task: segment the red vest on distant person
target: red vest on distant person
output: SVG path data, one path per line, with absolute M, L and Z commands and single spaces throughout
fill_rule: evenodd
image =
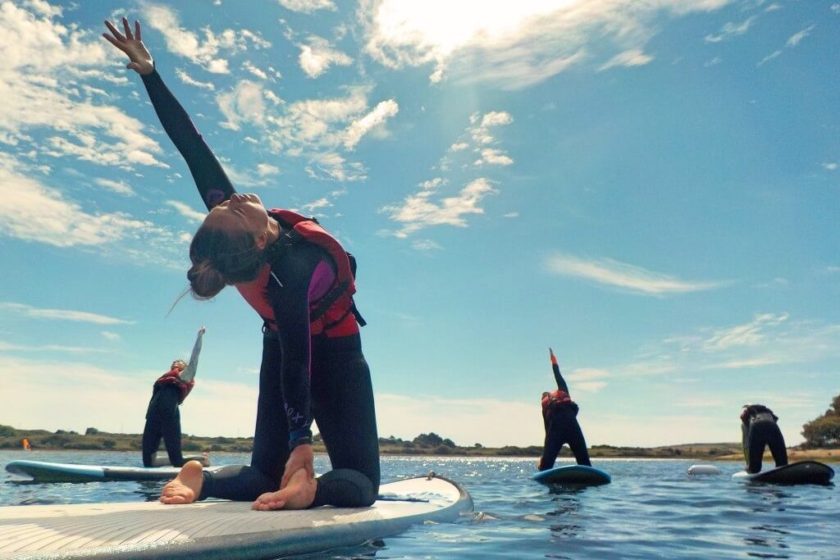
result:
M 545 414 L 550 407 L 559 405 L 568 404 L 573 402 L 568 394 L 564 391 L 557 389 L 549 393 L 541 399 L 542 409 Z
M 175 384 L 179 389 L 181 394 L 179 400 L 179 404 L 183 402 L 193 388 L 195 384 L 194 380 L 187 383 L 180 380 L 180 370 L 172 369 L 160 377 L 159 376 L 154 385 L 155 387 L 167 384 Z

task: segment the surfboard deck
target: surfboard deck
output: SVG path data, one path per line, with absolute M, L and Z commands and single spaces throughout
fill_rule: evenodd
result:
M 742 471 L 733 474 L 733 478 L 751 482 L 757 482 L 781 484 L 830 484 L 835 472 L 830 466 L 816 461 L 800 461 L 783 466 L 752 474 Z
M 192 558 L 213 559 L 235 558 L 240 559 L 274 558 L 322 551 L 341 546 L 351 546 L 398 533 L 414 524 L 427 521 L 448 522 L 473 509 L 472 499 L 463 487 L 444 478 L 433 475 L 394 482 L 380 486 L 380 497 L 371 507 L 361 508 L 322 507 L 309 510 L 262 512 L 251 510 L 251 502 L 207 501 L 187 505 L 167 506 L 157 502 L 14 506 L 0 507 L 0 558 L 22 560 L 111 558 L 128 559 Z
M 155 467 L 149 468 L 124 466 L 91 465 L 21 460 L 8 462 L 5 469 L 10 473 L 29 477 L 36 482 L 85 482 L 130 481 L 170 480 L 176 476 L 181 469 L 177 467 Z M 212 471 L 222 467 L 212 467 L 208 469 Z
M 593 467 L 582 465 L 566 465 L 538 472 L 531 477 L 536 481 L 548 485 L 597 485 L 610 483 L 611 479 L 610 475 L 604 471 Z

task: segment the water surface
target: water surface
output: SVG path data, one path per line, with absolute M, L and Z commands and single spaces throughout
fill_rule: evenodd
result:
M 305 557 L 309 560 L 388 559 L 433 560 L 547 558 L 558 559 L 623 558 L 634 559 L 777 558 L 837 560 L 840 556 L 840 502 L 836 485 L 773 486 L 732 481 L 731 475 L 742 467 L 736 462 L 716 462 L 722 475 L 689 477 L 686 472 L 692 460 L 595 460 L 594 465 L 612 474 L 613 484 L 581 489 L 549 489 L 531 481 L 537 459 L 504 458 L 382 457 L 383 482 L 434 471 L 464 485 L 474 500 L 475 512 L 456 523 L 420 525 L 398 535 L 361 546 Z M 4 470 L 0 474 L 0 505 L 155 500 L 163 483 L 119 482 L 76 484 L 44 484 L 24 483 Z M 140 466 L 140 453 L 94 452 L 0 451 L 0 467 L 15 459 Z M 213 465 L 245 463 L 248 454 L 212 454 Z M 316 471 L 323 472 L 328 464 L 325 457 L 316 458 Z M 840 464 L 831 464 L 837 472 Z

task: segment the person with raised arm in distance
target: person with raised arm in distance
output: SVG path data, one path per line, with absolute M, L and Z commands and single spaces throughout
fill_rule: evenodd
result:
M 545 439 L 543 453 L 539 463 L 539 470 L 545 470 L 550 469 L 554 466 L 557 456 L 564 444 L 568 444 L 578 464 L 592 466 L 584 436 L 577 420 L 577 416 L 579 409 L 578 405 L 570 398 L 568 386 L 561 373 L 556 357 L 550 347 L 549 349 L 553 372 L 558 389 L 542 393 L 541 404 L 545 430 Z
M 157 379 L 153 386 L 153 393 L 147 408 L 145 424 L 142 440 L 142 458 L 144 467 L 155 467 L 155 455 L 162 439 L 172 466 L 181 467 L 184 463 L 181 444 L 180 406 L 193 389 L 205 327 L 200 327 L 188 364 L 179 358 L 173 361 L 169 370 Z

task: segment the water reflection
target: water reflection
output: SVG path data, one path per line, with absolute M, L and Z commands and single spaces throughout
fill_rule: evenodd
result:
M 552 487 L 551 491 L 554 510 L 547 513 L 545 517 L 557 519 L 550 527 L 552 538 L 566 539 L 576 537 L 582 532 L 583 528 L 579 521 L 579 516 L 581 508 L 581 504 L 580 495 L 585 491 L 585 487 Z

